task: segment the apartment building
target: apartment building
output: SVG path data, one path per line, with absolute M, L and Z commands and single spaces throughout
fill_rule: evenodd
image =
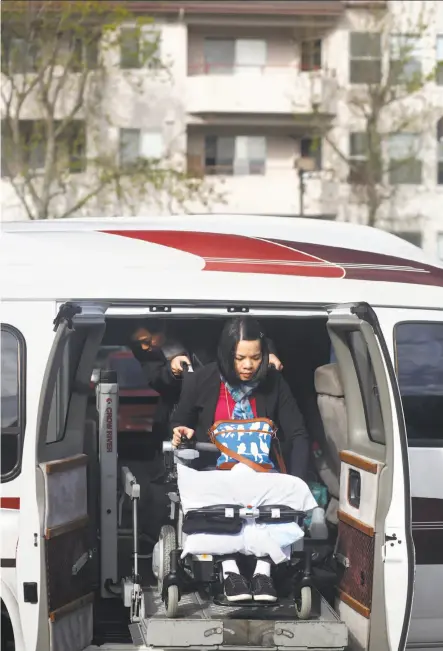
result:
M 405 3 L 327 0 L 229 1 L 137 1 L 127 3 L 131 10 L 153 16 L 160 35 L 160 55 L 169 67 L 168 79 L 141 67 L 130 24 L 117 56 L 122 74 L 130 68 L 143 78 L 143 93 L 120 86 L 117 78 L 108 96 L 115 115 L 110 135 L 123 162 L 140 157 L 159 157 L 166 149 L 186 158 L 188 171 L 220 185 L 225 200 L 208 208 L 213 211 L 285 215 L 366 223 L 366 209 L 345 160 L 365 165 L 367 151 L 361 125 L 349 112 L 347 98 L 367 83 L 377 83 L 383 73 L 385 44 L 367 20 L 376 5 L 394 13 Z M 394 160 L 418 138 L 421 144 L 414 160 L 388 176 L 395 190 L 381 208 L 379 224 L 422 246 L 432 256 L 443 257 L 443 69 L 425 86 L 429 105 L 433 106 L 432 118 L 426 117 L 413 131 L 393 134 L 387 145 L 386 155 Z M 419 5 L 434 16 L 409 63 L 412 70 L 429 71 L 443 59 L 443 2 L 416 2 L 408 4 L 413 15 Z M 11 210 L 2 199 L 4 219 L 18 218 L 17 201 Z M 2 180 L 3 194 L 14 204 L 7 178 Z M 416 38 L 401 15 L 409 40 Z M 141 211 L 145 214 L 158 209 L 146 203 Z M 391 39 L 406 37 L 399 30 Z

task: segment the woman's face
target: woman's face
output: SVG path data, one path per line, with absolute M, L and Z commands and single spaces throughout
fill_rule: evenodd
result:
M 242 382 L 247 382 L 253 379 L 259 368 L 262 361 L 262 354 L 260 340 L 251 341 L 243 340 L 238 343 L 234 360 L 234 367 L 237 375 Z

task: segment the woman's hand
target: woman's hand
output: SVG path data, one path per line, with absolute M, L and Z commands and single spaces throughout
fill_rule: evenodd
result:
M 281 362 L 277 356 L 271 353 L 269 355 L 269 364 L 274 366 L 278 372 L 283 370 L 283 366 Z
M 172 443 L 173 447 L 177 447 L 181 442 L 181 437 L 186 436 L 190 440 L 194 435 L 194 430 L 190 428 L 184 426 L 180 426 L 173 429 L 173 434 Z
M 183 373 L 182 363 L 186 363 L 189 366 L 191 366 L 191 362 L 186 355 L 178 355 L 172 359 L 170 363 L 172 372 L 175 377 L 180 377 Z

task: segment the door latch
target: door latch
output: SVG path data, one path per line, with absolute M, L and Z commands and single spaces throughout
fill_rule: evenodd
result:
M 77 575 L 87 562 L 92 559 L 93 554 L 92 550 L 88 550 L 81 555 L 73 565 L 72 568 L 71 573 L 73 576 Z
M 393 532 L 392 534 L 385 533 L 384 539 L 385 541 L 383 547 L 383 555 L 384 561 L 393 562 L 400 562 L 404 560 L 404 553 L 403 549 L 402 540 L 398 537 L 397 533 Z

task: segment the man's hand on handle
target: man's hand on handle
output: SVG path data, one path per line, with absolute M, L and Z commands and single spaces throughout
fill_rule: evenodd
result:
M 172 443 L 173 447 L 177 447 L 181 442 L 181 437 L 186 436 L 190 440 L 194 435 L 194 430 L 190 428 L 184 426 L 180 426 L 173 429 L 173 434 Z
M 283 368 L 283 366 L 281 362 L 278 357 L 274 354 L 270 353 L 269 356 L 269 364 L 274 366 L 275 367 L 277 371 L 281 371 Z
M 180 377 L 183 373 L 183 369 L 182 364 L 184 363 L 191 367 L 191 362 L 189 358 L 185 355 L 178 355 L 172 359 L 170 363 L 172 372 L 175 377 Z

